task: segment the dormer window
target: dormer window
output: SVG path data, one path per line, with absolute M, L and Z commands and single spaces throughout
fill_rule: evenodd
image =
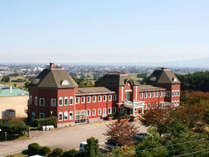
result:
M 63 80 L 61 83 L 62 86 L 66 86 L 70 85 L 69 81 L 67 80 Z
M 174 82 L 177 82 L 177 78 L 172 78 L 173 83 Z
M 150 81 L 156 81 L 156 77 L 152 77 L 151 76 Z

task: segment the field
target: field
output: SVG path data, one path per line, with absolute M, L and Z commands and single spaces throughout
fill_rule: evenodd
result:
M 2 77 L 0 77 L 0 84 L 3 84 L 7 86 L 12 86 L 14 88 L 18 88 L 22 89 L 27 90 L 24 85 L 25 83 L 29 81 L 28 79 L 23 76 L 10 76 L 10 82 L 4 82 L 2 81 Z M 23 82 L 12 82 L 12 80 L 18 80 L 16 79 L 21 79 L 25 81 Z

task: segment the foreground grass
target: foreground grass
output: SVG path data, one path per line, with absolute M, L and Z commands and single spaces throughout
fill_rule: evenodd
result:
M 25 155 L 22 153 L 17 153 L 17 154 L 6 156 L 9 157 L 27 157 L 27 155 Z

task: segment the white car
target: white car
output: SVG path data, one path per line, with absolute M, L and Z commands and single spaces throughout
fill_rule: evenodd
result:
M 80 143 L 80 147 L 79 150 L 81 151 L 85 151 L 85 146 L 88 144 L 86 143 L 88 142 L 84 141 Z

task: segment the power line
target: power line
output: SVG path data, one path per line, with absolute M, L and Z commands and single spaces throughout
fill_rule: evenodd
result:
M 172 157 L 181 157 L 189 155 L 191 155 L 203 152 L 208 153 L 209 151 L 208 149 L 204 149 L 202 150 L 189 153 L 182 154 L 174 156 Z

